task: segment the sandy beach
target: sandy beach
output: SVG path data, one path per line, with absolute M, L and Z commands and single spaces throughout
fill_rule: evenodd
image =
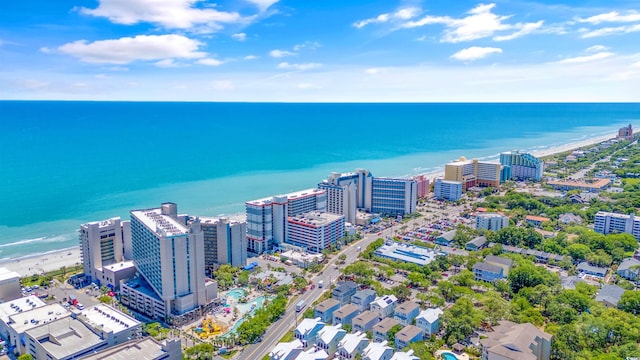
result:
M 16 272 L 21 275 L 24 276 L 56 270 L 62 268 L 63 266 L 70 267 L 81 263 L 81 256 L 79 247 L 74 247 L 57 251 L 25 257 L 18 259 L 7 259 L 0 262 L 0 267 L 4 267 Z M 586 139 L 532 152 L 535 156 L 542 157 L 564 152 L 596 144 L 615 137 L 615 133 L 613 132 L 608 134 Z M 440 171 L 426 174 L 426 177 L 433 181 L 433 179 L 444 175 L 444 171 Z M 244 216 L 240 214 L 232 217 L 239 220 L 244 220 Z M 471 159 L 473 154 L 467 154 Z

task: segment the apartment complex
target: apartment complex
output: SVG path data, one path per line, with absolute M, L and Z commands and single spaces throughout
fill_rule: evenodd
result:
M 285 241 L 287 232 L 288 218 L 304 213 L 312 211 L 327 211 L 327 191 L 322 189 L 309 189 L 300 191 L 246 202 L 247 240 L 247 247 L 249 252 L 259 254 L 274 247 L 277 247 Z
M 365 210 L 369 210 L 374 213 L 378 213 L 393 216 L 411 214 L 416 211 L 418 195 L 418 184 L 414 179 L 381 178 L 373 177 L 371 184 L 371 205 L 370 209 L 365 208 Z
M 467 191 L 469 188 L 477 186 L 484 187 L 490 187 L 499 188 L 500 184 L 501 166 L 499 163 L 495 163 L 483 162 L 476 159 L 472 160 L 468 160 L 464 158 L 459 158 L 461 159 L 449 163 L 445 165 L 445 173 L 444 180 L 462 182 L 463 191 Z
M 633 131 L 632 126 L 630 123 L 627 127 L 623 127 L 619 129 L 618 134 L 616 138 L 618 139 L 629 140 L 633 140 Z
M 640 219 L 636 219 L 633 214 L 627 215 L 623 214 L 600 211 L 596 213 L 594 221 L 594 231 L 604 234 L 617 233 L 627 233 L 633 235 L 636 239 L 640 241 Z
M 424 175 L 415 175 L 417 176 L 412 176 L 411 179 L 415 181 L 417 186 L 417 196 L 418 198 L 422 198 L 427 197 L 429 193 L 430 187 L 429 179 Z
M 455 201 L 459 200 L 462 196 L 463 188 L 463 183 L 460 181 L 450 181 L 439 178 L 434 181 L 434 195 L 437 200 L 442 200 Z
M 354 224 L 356 223 L 356 213 L 358 208 L 366 208 L 371 206 L 371 190 L 373 175 L 367 170 L 358 168 L 355 172 L 343 173 L 332 172 L 329 177 L 318 184 L 318 188 L 326 191 L 327 195 L 327 206 L 326 211 L 333 214 L 344 215 L 345 221 Z
M 204 234 L 199 220 L 195 219 L 187 226 L 185 221 L 178 218 L 177 211 L 177 205 L 173 203 L 164 203 L 158 208 L 131 211 L 131 222 L 133 253 L 133 260 L 138 272 L 151 289 L 157 301 L 163 303 L 166 316 L 182 314 L 205 304 L 207 300 L 205 285 L 204 245 Z M 129 287 L 127 292 L 138 292 L 136 287 Z M 142 291 L 140 295 L 151 295 Z
M 509 218 L 504 215 L 496 213 L 481 213 L 476 215 L 476 229 L 481 229 L 488 230 L 497 231 L 509 225 Z
M 207 276 L 211 276 L 212 271 L 220 264 L 229 264 L 235 267 L 242 267 L 246 265 L 247 257 L 247 226 L 246 222 L 231 220 L 225 217 L 217 218 L 209 218 L 201 217 L 199 219 L 204 235 L 204 259 L 206 272 Z M 191 218 L 190 222 L 194 221 L 199 218 Z
M 81 254 L 81 260 L 83 264 L 83 272 L 87 280 L 87 283 L 92 282 L 99 284 L 103 276 L 103 267 L 112 264 L 124 261 L 125 239 L 125 226 L 119 217 L 115 217 L 107 220 L 85 223 L 80 226 L 79 239 Z M 129 228 L 129 223 L 126 221 L 126 227 Z M 130 242 L 130 236 L 127 241 Z
M 501 181 L 512 180 L 510 179 L 523 180 L 530 180 L 539 181 L 542 179 L 544 170 L 544 162 L 540 159 L 528 153 L 521 153 L 517 150 L 512 152 L 505 152 L 500 154 L 500 163 L 502 167 Z
M 286 242 L 303 248 L 310 253 L 320 253 L 343 237 L 345 233 L 345 223 L 344 216 L 316 211 L 312 211 L 287 218 L 287 229 Z

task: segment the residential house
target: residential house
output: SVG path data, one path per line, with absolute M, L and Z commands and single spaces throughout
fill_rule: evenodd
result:
M 552 335 L 542 331 L 530 323 L 518 324 L 508 321 L 500 321 L 498 326 L 493 327 L 493 331 L 485 334 L 486 338 L 480 340 L 481 348 L 482 360 L 549 360 L 551 351 L 551 345 Z
M 349 304 L 351 299 L 351 296 L 355 294 L 357 290 L 357 284 L 351 281 L 347 281 L 338 284 L 332 291 L 332 297 L 340 301 L 342 305 Z
M 453 240 L 457 231 L 458 230 L 452 230 L 442 234 L 436 238 L 435 243 L 439 245 L 446 246 L 450 246 L 453 244 Z
M 373 342 L 381 342 L 388 339 L 388 333 L 394 326 L 399 324 L 399 322 L 392 318 L 386 318 L 374 325 L 373 330 Z
M 364 311 L 355 317 L 352 321 L 353 326 L 352 329 L 353 332 L 362 332 L 364 333 L 372 329 L 375 324 L 379 322 L 378 314 L 371 311 Z
M 337 352 L 338 346 L 340 341 L 347 335 L 347 331 L 342 328 L 340 324 L 333 326 L 329 325 L 320 330 L 317 337 L 316 342 L 316 348 L 323 349 L 331 356 Z
M 269 353 L 270 360 L 295 360 L 298 356 L 304 350 L 303 345 L 301 341 L 297 339 L 290 342 L 278 343 L 274 349 Z
M 640 260 L 631 257 L 629 258 L 625 258 L 618 267 L 617 272 L 618 275 L 628 280 L 636 280 L 640 273 Z
M 362 354 L 362 353 L 369 343 L 366 334 L 358 332 L 359 333 L 348 334 L 341 340 L 338 346 L 337 357 L 340 360 L 354 359 L 357 354 Z
M 489 255 L 485 257 L 485 263 L 486 263 L 502 267 L 504 271 L 505 276 L 507 276 L 513 266 L 513 260 L 506 258 L 501 257 L 492 255 Z
M 443 311 L 438 308 L 430 308 L 421 312 L 416 318 L 416 326 L 422 329 L 425 338 L 437 333 L 440 327 L 439 317 L 443 315 Z
M 311 348 L 299 354 L 295 359 L 296 360 L 324 360 L 328 359 L 329 355 L 325 350 L 315 348 Z
M 419 341 L 423 340 L 423 333 L 421 329 L 413 325 L 408 325 L 401 329 L 395 336 L 395 347 L 399 350 L 407 347 L 410 343 Z
M 374 342 L 369 344 L 364 350 L 362 354 L 362 360 L 390 360 L 394 353 L 394 349 L 390 347 L 386 344 L 388 343 L 386 340 L 382 342 Z
M 494 282 L 494 281 L 506 278 L 503 268 L 499 266 L 492 264 L 484 262 L 475 263 L 472 268 L 476 280 L 488 282 Z
M 385 295 L 377 298 L 370 304 L 370 310 L 378 314 L 379 319 L 381 320 L 392 315 L 393 315 L 397 301 L 397 298 L 393 295 Z
M 482 236 L 478 236 L 466 244 L 466 250 L 471 251 L 475 251 L 483 249 L 487 245 L 487 241 L 486 237 Z
M 577 267 L 577 270 L 581 273 L 604 278 L 608 272 L 608 268 L 599 267 L 590 265 L 588 262 L 584 261 L 580 263 L 579 263 Z
M 370 303 L 375 300 L 376 294 L 374 290 L 370 289 L 364 289 L 366 290 L 357 291 L 351 298 L 351 303 L 358 306 L 360 309 L 360 311 L 365 311 L 363 310 L 369 309 Z
M 622 296 L 625 291 L 626 290 L 616 285 L 603 285 L 601 289 L 597 292 L 595 300 L 602 303 L 605 307 L 612 308 L 617 308 L 619 302 Z
M 397 352 L 394 354 L 390 360 L 420 360 L 420 358 L 414 355 L 413 356 L 414 352 L 413 350 L 410 350 L 406 352 Z
M 333 317 L 333 325 L 342 324 L 343 327 L 348 324 L 352 324 L 352 320 L 357 316 L 359 312 L 359 308 L 355 305 L 351 304 L 346 304 L 334 312 Z
M 525 218 L 525 222 L 528 224 L 532 225 L 535 227 L 540 227 L 543 223 L 551 220 L 550 218 L 538 216 L 531 215 L 527 215 Z
M 581 282 L 583 283 L 587 283 L 586 281 L 581 278 L 577 276 L 560 276 L 561 285 L 564 289 L 571 290 L 575 290 L 576 288 L 576 284 Z
M 340 308 L 341 304 L 339 300 L 331 298 L 324 301 L 316 306 L 314 312 L 314 317 L 320 317 L 323 322 L 327 323 L 332 322 L 334 312 Z
M 578 224 L 582 224 L 583 221 L 581 217 L 572 213 L 565 213 L 559 215 L 558 220 L 560 223 L 567 224 L 573 223 Z
M 320 317 L 312 319 L 306 318 L 301 321 L 294 331 L 295 338 L 301 341 L 305 349 L 312 345 L 316 344 L 316 338 L 319 331 L 324 328 L 325 324 Z
M 420 312 L 420 308 L 418 304 L 414 302 L 405 302 L 396 306 L 394 314 L 394 318 L 399 321 L 401 325 L 409 325 L 413 324 L 413 320 L 417 317 Z

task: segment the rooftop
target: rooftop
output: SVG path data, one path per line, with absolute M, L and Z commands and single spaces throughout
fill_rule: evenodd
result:
M 345 281 L 340 283 L 335 287 L 333 291 L 339 293 L 349 292 L 350 291 L 356 288 L 357 288 L 357 284 L 355 282 L 351 281 Z
M 315 310 L 316 309 L 323 312 L 336 306 L 336 305 L 340 305 L 342 303 L 338 300 L 333 298 L 330 298 L 315 306 Z
M 432 262 L 440 253 L 430 249 L 418 246 L 394 242 L 387 242 L 385 245 L 375 250 L 375 254 L 386 257 L 396 259 L 401 261 L 413 263 L 424 266 Z
M 71 315 L 70 311 L 64 308 L 62 305 L 54 303 L 54 304 L 47 305 L 35 308 L 31 310 L 18 313 L 11 316 L 10 315 L 8 324 L 19 334 L 23 333 L 28 330 L 39 326 Z
M 172 217 L 168 215 L 162 215 L 162 208 L 152 208 L 154 209 L 138 210 L 131 211 L 131 215 L 134 216 L 144 224 L 148 228 L 160 236 L 167 237 L 188 234 L 188 230 L 185 225 L 181 224 Z
M 355 312 L 359 312 L 360 308 L 357 306 L 353 304 L 346 304 L 334 312 L 334 316 L 336 316 L 340 318 L 342 318 L 347 315 L 351 314 Z
M 26 331 L 25 334 L 35 339 L 50 354 L 55 358 L 67 358 L 79 353 L 95 347 L 106 342 L 88 328 L 80 321 L 70 317 L 66 317 Z
M 378 318 L 378 314 L 368 310 L 361 313 L 354 318 L 353 321 L 354 325 L 357 321 L 359 323 L 366 324 Z
M 550 221 L 550 218 L 538 216 L 531 215 L 527 215 L 525 218 L 525 220 L 528 220 L 542 222 Z
M 320 317 L 312 319 L 308 318 L 303 319 L 300 323 L 296 328 L 295 331 L 300 334 L 304 336 L 306 335 L 319 325 L 325 326 Z
M 476 270 L 480 270 L 484 272 L 496 273 L 497 274 L 504 270 L 503 269 L 503 268 L 499 266 L 484 262 L 478 262 L 473 265 L 473 269 Z
M 608 268 L 599 267 L 591 265 L 588 262 L 584 261 L 580 263 L 579 263 L 577 267 L 577 269 L 581 272 L 586 272 L 599 275 L 600 276 L 605 276 L 608 270 Z
M 270 358 L 275 359 L 285 359 L 292 351 L 299 350 L 303 350 L 303 343 L 299 339 L 295 339 L 290 342 L 282 342 L 277 344 L 273 350 L 269 353 Z
M 555 180 L 547 181 L 547 184 L 554 186 L 559 186 L 576 187 L 592 189 L 600 189 L 605 187 L 610 184 L 611 180 L 607 178 L 601 178 L 590 182 L 581 181 L 575 180 Z
M 424 310 L 420 313 L 416 319 L 423 318 L 428 322 L 432 324 L 439 319 L 439 318 L 443 313 L 442 309 L 436 308 L 431 308 Z
M 618 302 L 625 291 L 626 290 L 616 285 L 603 285 L 603 287 L 597 292 L 595 300 L 600 302 L 605 301 L 614 305 L 617 306 Z
M 312 348 L 309 349 L 299 354 L 295 359 L 296 360 L 326 360 L 329 356 L 327 352 L 325 350 L 321 349 L 316 349 L 312 347 Z
M 405 342 L 410 341 L 420 334 L 421 335 L 423 330 L 413 325 L 407 325 L 397 333 L 396 334 L 396 339 L 398 339 Z
M 88 324 L 96 328 L 101 328 L 107 332 L 111 331 L 114 333 L 118 333 L 132 327 L 140 325 L 140 322 L 109 306 L 101 304 L 88 308 L 82 311 L 81 314 L 86 320 Z
M 10 316 L 24 311 L 28 311 L 36 308 L 45 306 L 45 304 L 42 300 L 32 294 L 31 296 L 19 298 L 5 303 L 0 303 L 0 318 L 5 322 L 7 322 Z
M 437 237 L 439 238 L 443 238 L 449 241 L 452 241 L 456 234 L 457 230 L 452 230 L 447 232 L 446 232 Z
M 378 297 L 370 304 L 374 304 L 380 307 L 381 308 L 385 308 L 397 302 L 397 299 L 395 295 L 386 295 Z
M 418 304 L 414 302 L 408 301 L 401 304 L 396 307 L 395 311 L 401 313 L 407 313 L 419 308 L 419 304 Z
M 478 247 L 482 246 L 483 245 L 487 242 L 487 238 L 483 236 L 479 236 L 475 238 L 467 243 L 467 245 L 472 244 L 477 246 Z
M 154 360 L 159 358 L 167 352 L 163 349 L 163 345 L 150 337 L 138 338 L 119 345 L 114 346 L 109 348 L 82 358 L 84 360 L 128 360 L 132 359 L 141 360 Z
M 486 333 L 487 338 L 480 340 L 482 346 L 490 352 L 501 356 L 506 359 L 529 360 L 536 360 L 537 358 L 530 348 L 530 344 L 538 342 L 536 339 L 543 339 L 550 342 L 553 335 L 545 333 L 530 323 L 518 324 L 508 321 L 500 321 L 500 325 L 495 327 L 493 332 Z
M 294 216 L 288 218 L 288 222 L 290 223 L 308 226 L 315 227 L 321 226 L 338 221 L 341 219 L 344 219 L 344 215 L 339 215 L 318 211 L 313 211 L 305 213 Z
M 501 257 L 492 255 L 488 255 L 485 259 L 485 262 L 503 265 L 508 266 L 512 266 L 513 264 L 513 260 L 506 258 Z
M 361 332 L 355 332 L 357 333 L 348 334 L 339 342 L 339 347 L 344 349 L 347 353 L 352 354 L 356 349 L 360 343 L 364 341 L 368 342 L 366 334 Z
M 406 352 L 395 352 L 391 359 L 389 360 L 419 360 L 419 357 L 413 355 L 414 351 L 410 350 Z
M 16 272 L 3 267 L 0 267 L 0 282 L 3 281 L 14 279 L 19 279 L 21 276 Z
M 157 300 L 161 301 L 161 299 L 142 276 L 130 280 L 125 283 L 128 287 L 132 288 L 141 293 L 145 295 L 153 298 Z
M 367 347 L 363 350 L 363 358 L 365 357 L 372 360 L 376 360 L 383 359 L 383 356 L 387 353 L 393 353 L 393 348 L 389 347 L 386 340 L 378 344 L 377 342 L 369 343 Z
M 334 340 L 336 337 L 340 337 L 340 340 L 347 333 L 346 330 L 342 329 L 341 324 L 338 324 L 334 326 L 326 326 L 318 332 L 318 337 L 323 343 L 327 344 Z
M 398 324 L 399 324 L 399 322 L 393 318 L 384 318 L 384 319 L 375 325 L 374 324 L 373 330 L 380 333 L 385 333 L 389 331 L 392 327 Z
M 103 270 L 106 269 L 112 271 L 117 271 L 131 268 L 135 267 L 134 262 L 132 261 L 124 261 L 116 263 L 105 266 L 103 266 Z
M 311 196 L 315 196 L 318 194 L 324 194 L 327 192 L 324 190 L 315 188 L 311 188 L 286 194 L 279 195 L 267 197 L 246 202 L 247 205 L 262 206 L 269 205 L 277 202 L 275 198 L 286 197 L 289 202 L 290 201 L 302 198 Z
M 640 266 L 640 260 L 638 260 L 632 257 L 628 258 L 625 258 L 618 267 L 617 271 L 623 271 L 631 269 L 632 266 Z M 640 269 L 635 267 L 634 271 L 640 271 Z

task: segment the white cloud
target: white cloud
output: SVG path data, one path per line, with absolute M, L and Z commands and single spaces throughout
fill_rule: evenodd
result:
M 210 87 L 214 90 L 222 91 L 225 90 L 233 90 L 235 87 L 232 81 L 226 80 L 219 80 L 211 82 Z
M 633 25 L 613 27 L 607 27 L 594 30 L 587 31 L 582 33 L 582 38 L 588 38 L 604 36 L 619 34 L 624 34 L 629 33 L 636 32 L 640 31 L 640 24 Z
M 601 45 L 595 45 L 586 49 L 586 52 L 599 52 L 604 51 L 609 49 L 608 47 Z
M 320 87 L 313 85 L 315 84 L 309 83 L 300 83 L 295 86 L 299 89 L 305 89 L 303 90 L 310 89 L 319 89 Z
M 42 47 L 38 50 L 41 50 L 39 51 L 46 54 L 50 54 L 54 52 L 53 50 L 47 47 Z
M 266 11 L 269 7 L 278 2 L 278 0 L 245 0 L 248 2 L 257 6 L 260 11 Z
M 126 64 L 139 60 L 159 60 L 175 58 L 184 58 L 188 59 L 205 57 L 206 53 L 198 51 L 202 43 L 198 41 L 179 35 L 140 35 L 133 37 L 124 37 L 119 39 L 109 40 L 102 40 L 89 43 L 85 40 L 81 40 L 65 44 L 57 48 L 60 52 L 80 58 L 81 61 L 92 63 Z
M 241 33 L 237 33 L 230 36 L 236 40 L 241 41 L 245 41 L 247 36 L 246 37 L 246 33 Z
M 22 80 L 17 80 L 15 83 L 19 89 L 34 91 L 39 90 L 43 90 L 49 87 L 49 83 L 47 82 L 42 81 L 33 79 L 26 79 Z
M 492 54 L 497 53 L 502 53 L 502 49 L 498 48 L 490 47 L 481 47 L 473 46 L 475 47 L 470 47 L 459 51 L 452 55 L 451 56 L 452 59 L 463 61 L 473 61 L 484 58 Z
M 519 30 L 509 35 L 495 36 L 492 40 L 499 41 L 505 41 L 512 40 L 531 33 L 537 30 L 542 27 L 544 20 L 539 21 L 534 23 L 527 23 L 523 24 L 519 23 L 514 26 L 519 27 Z
M 316 41 L 306 41 L 305 43 L 299 44 L 294 45 L 293 49 L 294 51 L 298 51 L 304 49 L 315 50 L 323 45 Z
M 558 61 L 558 63 L 563 64 L 570 64 L 583 63 L 595 61 L 604 59 L 609 58 L 615 54 L 611 52 L 600 52 L 595 54 L 568 58 Z
M 497 36 L 493 39 L 497 41 L 502 41 L 514 39 L 530 33 L 538 29 L 542 26 L 542 21 L 531 23 L 525 23 L 507 24 L 506 21 L 512 16 L 501 16 L 491 13 L 496 4 L 480 4 L 467 12 L 468 16 L 458 19 L 447 16 L 434 16 L 428 15 L 418 20 L 406 22 L 401 26 L 405 28 L 412 28 L 435 24 L 443 24 L 446 28 L 440 42 L 459 43 L 457 42 L 469 41 L 492 36 L 497 32 L 511 30 L 516 30 L 516 32 L 509 35 Z
M 283 57 L 296 55 L 295 53 L 284 50 L 280 50 L 276 49 L 271 51 L 270 50 L 269 55 L 272 57 L 277 58 L 281 58 Z
M 630 66 L 636 68 L 640 68 L 640 61 L 634 63 Z
M 80 8 L 81 13 L 88 15 L 108 18 L 112 23 L 130 25 L 142 22 L 147 22 L 160 25 L 167 28 L 189 29 L 202 24 L 212 31 L 222 28 L 222 23 L 235 23 L 249 21 L 240 16 L 237 12 L 224 12 L 209 7 L 200 9 L 197 5 L 201 0 L 99 0 L 99 5 L 96 9 Z
M 248 55 L 243 58 L 246 60 L 252 60 L 257 59 L 260 57 L 253 55 Z
M 196 61 L 197 65 L 198 64 L 209 66 L 218 66 L 223 64 L 224 63 L 223 61 L 211 58 L 204 58 Z
M 154 64 L 156 67 L 165 68 L 173 68 L 181 66 L 173 60 L 175 59 L 165 59 L 154 63 Z
M 380 73 L 383 70 L 379 68 L 367 68 L 369 69 L 365 69 L 365 73 L 368 74 L 372 75 Z
M 412 7 L 402 8 L 393 13 L 385 13 L 381 14 L 376 17 L 362 20 L 356 22 L 352 24 L 355 27 L 360 29 L 370 24 L 383 23 L 389 22 L 391 20 L 408 20 L 418 15 L 422 11 L 418 8 Z
M 97 74 L 93 76 L 96 78 L 99 79 L 110 79 L 111 77 L 105 74 Z
M 634 10 L 630 10 L 625 14 L 621 14 L 616 11 L 612 11 L 608 13 L 604 13 L 586 18 L 576 18 L 577 21 L 585 23 L 598 24 L 606 22 L 635 22 L 640 21 L 640 13 Z
M 112 71 L 125 72 L 129 71 L 129 68 L 121 66 L 112 66 L 108 67 L 104 67 L 101 69 Z
M 301 71 L 313 69 L 318 68 L 322 66 L 322 64 L 316 63 L 310 63 L 292 64 L 285 62 L 281 62 L 283 63 L 278 64 L 278 68 L 281 69 L 290 69 L 301 70 Z

